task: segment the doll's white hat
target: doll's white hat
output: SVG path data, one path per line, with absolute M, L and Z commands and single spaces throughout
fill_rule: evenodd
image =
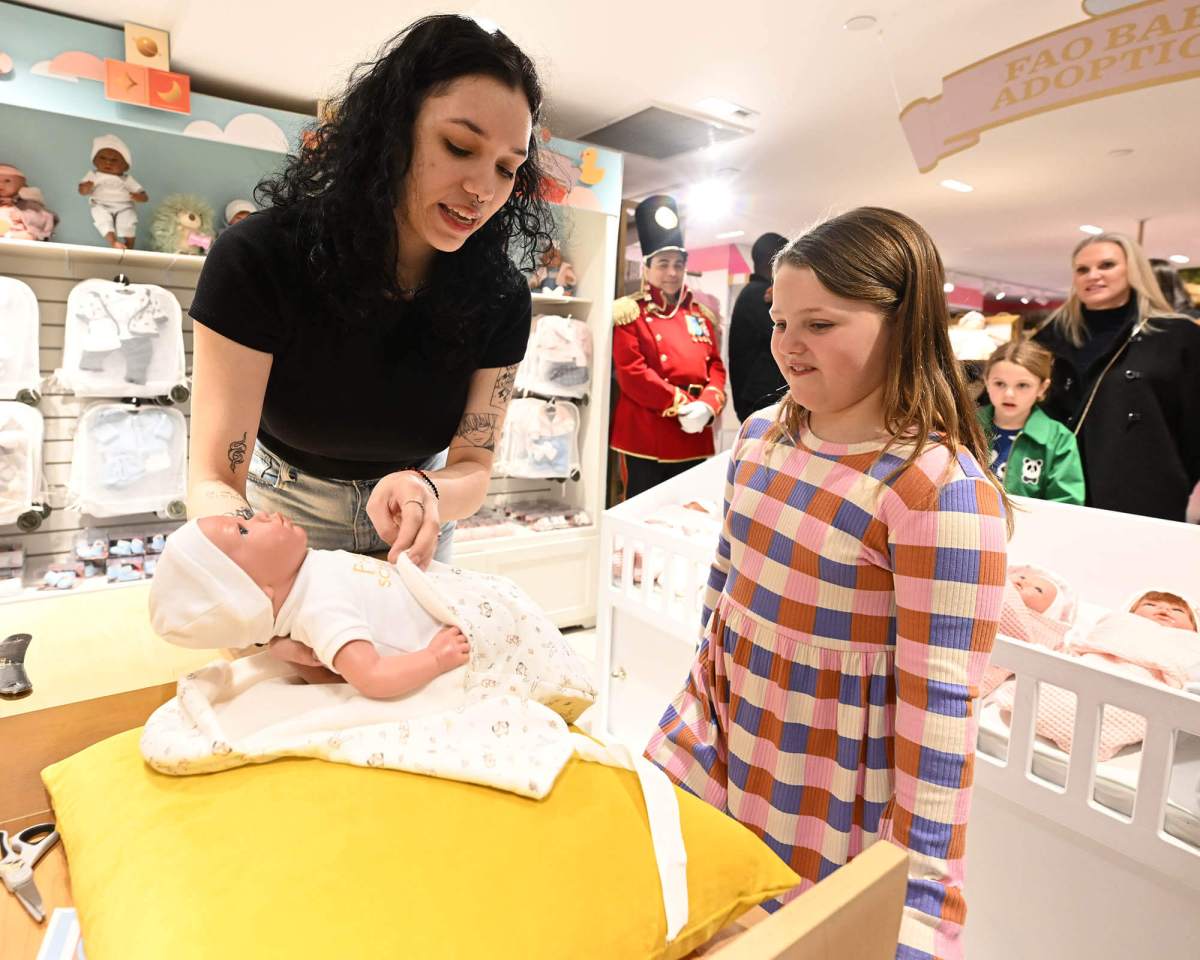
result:
M 111 149 L 120 154 L 127 164 L 132 165 L 131 153 L 127 145 L 118 137 L 112 134 L 104 134 L 93 139 L 91 157 L 94 158 L 102 149 Z
M 169 535 L 164 551 L 157 563 L 149 597 L 150 616 L 153 629 L 164 639 L 181 646 L 205 649 L 248 646 L 269 641 L 274 634 L 274 616 L 270 600 L 258 584 L 203 533 L 196 520 L 191 520 Z
M 234 216 L 240 212 L 255 213 L 258 209 L 256 205 L 249 200 L 241 199 L 236 199 L 229 202 L 225 207 L 224 214 L 226 224 L 230 224 Z
M 1069 624 L 1074 624 L 1077 610 L 1077 596 L 1072 587 L 1059 575 L 1043 567 L 1032 564 L 1019 564 L 1009 566 L 1007 575 L 1011 578 L 1016 573 L 1030 573 L 1048 580 L 1056 586 L 1056 596 L 1043 615 L 1050 619 Z
M 0 175 L 14 176 L 18 176 L 24 179 L 25 175 L 23 171 L 13 165 L 5 163 L 0 163 Z

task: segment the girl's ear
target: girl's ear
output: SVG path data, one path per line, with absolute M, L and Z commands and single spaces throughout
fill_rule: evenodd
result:
M 1047 392 L 1051 384 L 1051 379 L 1046 379 L 1041 382 L 1037 398 L 1039 402 L 1044 400 Z

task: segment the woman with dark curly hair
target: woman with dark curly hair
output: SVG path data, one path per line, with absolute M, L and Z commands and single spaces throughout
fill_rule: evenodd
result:
M 551 217 L 538 192 L 540 173 L 534 130 L 544 99 L 533 63 L 507 36 L 459 16 L 434 16 L 417 21 L 398 35 L 378 60 L 358 66 L 344 94 L 280 173 L 259 183 L 256 197 L 267 208 L 225 231 L 208 257 L 190 311 L 195 327 L 189 494 L 191 517 L 269 509 L 303 523 L 315 548 L 407 552 L 420 565 L 448 555 L 450 523 L 475 513 L 484 498 L 517 364 L 524 355 L 532 317 L 529 291 L 509 252 L 519 252 L 524 263 L 550 242 Z

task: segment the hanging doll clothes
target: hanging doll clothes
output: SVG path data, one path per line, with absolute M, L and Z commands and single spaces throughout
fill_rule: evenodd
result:
M 1060 576 L 1044 568 L 1027 564 L 1010 566 L 1004 592 L 998 634 L 1010 638 L 1057 651 L 1065 648 L 1067 635 L 1075 621 L 1077 608 L 1077 597 L 1072 587 Z M 1048 580 L 1056 589 L 1055 597 L 1043 613 L 1027 607 L 1012 579 L 1020 574 L 1029 574 Z M 993 663 L 985 671 L 981 684 L 980 697 L 988 696 L 1013 675 L 1012 671 Z
M 1168 627 L 1128 611 L 1146 591 L 1141 591 L 1129 599 L 1121 609 L 1101 617 L 1091 629 L 1071 637 L 1063 652 L 1096 668 L 1145 682 L 1181 689 L 1200 679 L 1200 634 L 1193 630 Z M 1072 692 L 1044 683 L 1039 685 L 1036 731 L 1067 753 L 1071 751 L 1075 726 L 1076 698 Z M 1103 709 L 1097 754 L 1098 761 L 1110 760 L 1126 747 L 1139 743 L 1145 738 L 1146 720 L 1139 715 L 1108 704 Z M 998 706 L 1005 723 L 1010 722 L 1015 700 L 1015 681 L 1009 680 L 998 686 L 990 701 Z M 1200 620 L 1200 610 L 1189 601 L 1194 617 Z
M 173 500 L 186 497 L 186 421 L 177 409 L 100 403 L 88 407 L 80 418 L 76 434 L 68 488 L 76 508 L 95 516 L 116 516 L 138 512 L 163 510 Z
M 318 658 L 329 666 L 341 645 L 352 639 L 369 639 L 384 656 L 422 648 L 442 625 L 455 624 L 470 640 L 471 660 L 407 695 L 387 700 L 366 698 L 345 683 L 300 684 L 292 666 L 265 652 L 230 661 L 221 659 L 179 680 L 176 696 L 148 718 L 141 741 L 142 756 L 159 772 L 176 775 L 202 774 L 293 756 L 390 769 L 485 785 L 535 799 L 546 796 L 573 753 L 589 761 L 635 770 L 642 784 L 663 891 L 671 940 L 687 919 L 686 861 L 674 791 L 664 775 L 621 744 L 604 741 L 585 716 L 579 725 L 589 737 L 567 730 L 596 698 L 587 667 L 534 602 L 509 580 L 432 563 L 423 573 L 402 553 L 395 565 L 348 552 L 310 550 L 293 589 L 275 617 L 265 593 L 191 521 L 169 536 L 151 590 L 151 625 L 166 640 L 188 646 L 246 645 L 286 634 L 311 645 Z
M 591 333 L 585 322 L 569 316 L 541 315 L 534 317 L 530 340 L 525 357 L 518 369 L 514 383 L 515 389 L 550 397 L 568 397 L 581 398 L 587 394 L 591 375 L 592 347 Z
M 0 401 L 0 525 L 15 523 L 21 514 L 31 509 L 41 490 L 41 456 L 44 422 L 40 412 L 26 404 L 13 401 Z
M 111 397 L 152 397 L 165 395 L 186 382 L 186 362 L 182 330 L 182 310 L 172 293 L 156 285 L 126 284 L 90 278 L 75 285 L 68 297 L 62 364 L 55 374 L 57 381 L 78 396 Z
M 525 478 L 568 479 L 580 471 L 578 440 L 580 421 L 578 408 L 570 401 L 545 401 L 534 398 L 518 398 L 511 402 L 501 438 L 497 470 L 506 476 Z
M 20 280 L 8 277 L 0 277 L 0 398 L 15 398 L 22 389 L 36 389 L 41 383 L 39 357 L 39 305 L 33 290 Z

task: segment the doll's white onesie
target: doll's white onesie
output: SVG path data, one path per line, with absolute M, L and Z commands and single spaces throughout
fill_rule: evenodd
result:
M 143 192 L 143 186 L 129 174 L 115 175 L 92 170 L 81 179 L 80 183 L 91 182 L 95 187 L 88 196 L 90 209 L 95 227 L 103 238 L 111 231 L 118 237 L 132 237 L 136 234 L 137 217 L 132 195 Z

